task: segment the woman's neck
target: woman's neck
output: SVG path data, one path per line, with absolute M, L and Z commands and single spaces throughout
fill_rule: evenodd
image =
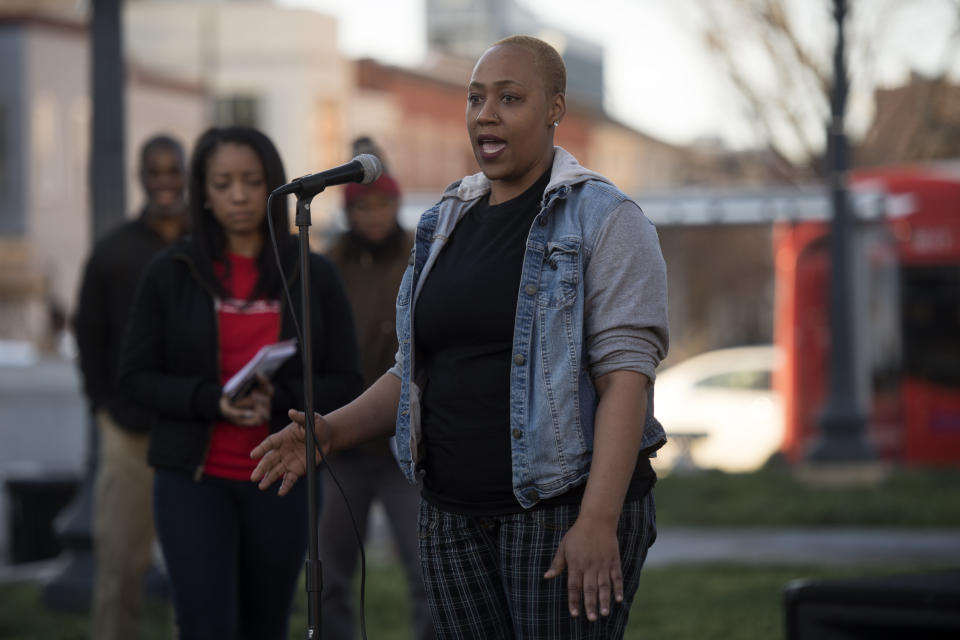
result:
M 253 258 L 259 256 L 263 245 L 263 236 L 259 233 L 250 233 L 248 234 L 227 234 L 226 239 L 226 248 L 227 252 L 244 257 Z
M 527 170 L 523 175 L 511 180 L 503 179 L 491 180 L 491 187 L 489 205 L 497 205 L 510 200 L 522 194 L 534 184 L 552 166 L 554 154 L 552 145 L 549 153 Z

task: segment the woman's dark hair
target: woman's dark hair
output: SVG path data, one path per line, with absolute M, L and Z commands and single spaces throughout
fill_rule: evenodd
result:
M 191 252 L 202 277 L 210 283 L 219 295 L 226 294 L 219 278 L 215 276 L 214 263 L 220 262 L 228 264 L 225 257 L 226 234 L 207 204 L 206 192 L 207 172 L 210 157 L 223 144 L 243 145 L 253 150 L 263 165 L 267 194 L 287 182 L 279 153 L 268 137 L 259 131 L 248 127 L 231 126 L 209 129 L 199 137 L 193 151 L 189 179 L 189 205 L 192 227 Z M 271 218 L 277 240 L 281 262 L 286 269 L 293 263 L 288 212 L 285 197 L 276 197 L 261 226 L 264 242 L 258 261 L 258 279 L 250 298 L 277 297 L 281 290 L 281 281 L 268 228 L 267 215 Z

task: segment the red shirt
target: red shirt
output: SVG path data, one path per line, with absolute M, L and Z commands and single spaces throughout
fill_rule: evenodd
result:
M 280 300 L 248 300 L 259 276 L 256 260 L 228 253 L 229 277 L 223 278 L 227 271 L 223 262 L 215 265 L 217 275 L 221 280 L 228 295 L 225 299 L 218 299 L 215 303 L 218 316 L 220 341 L 220 383 L 224 383 L 253 357 L 261 347 L 277 342 L 280 330 Z M 256 464 L 249 456 L 250 451 L 268 435 L 269 427 L 266 423 L 255 427 L 245 427 L 226 422 L 217 422 L 214 427 L 204 471 L 208 475 L 237 480 L 248 480 Z

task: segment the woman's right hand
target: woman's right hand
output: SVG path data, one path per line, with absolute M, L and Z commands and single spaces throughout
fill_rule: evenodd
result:
M 260 490 L 265 489 L 282 477 L 279 495 L 285 495 L 292 487 L 298 478 L 306 473 L 305 413 L 291 409 L 288 414 L 293 422 L 280 431 L 272 434 L 263 440 L 250 454 L 253 459 L 261 459 L 251 475 L 251 480 L 258 483 Z M 321 415 L 314 413 L 316 439 L 322 451 L 327 452 L 329 448 L 329 426 Z M 314 456 L 315 464 L 323 458 L 315 451 Z

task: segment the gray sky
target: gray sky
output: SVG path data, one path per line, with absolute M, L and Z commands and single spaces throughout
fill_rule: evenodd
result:
M 606 107 L 614 117 L 649 134 L 681 144 L 703 137 L 719 138 L 737 149 L 755 142 L 753 130 L 729 85 L 702 45 L 697 34 L 696 0 L 534 0 L 517 1 L 548 23 L 602 44 L 606 54 Z M 882 86 L 892 86 L 906 82 L 911 67 L 930 74 L 944 67 L 945 46 L 955 21 L 951 13 L 952 0 L 854 0 L 859 14 L 854 16 L 849 33 L 864 31 L 883 33 L 883 46 L 878 49 L 873 74 Z M 340 49 L 350 57 L 370 56 L 392 64 L 416 65 L 425 55 L 424 0 L 277 0 L 280 4 L 314 8 L 339 18 Z M 827 0 L 789 0 L 804 40 L 829 55 L 835 34 Z M 869 94 L 851 95 L 849 124 L 853 133 L 863 129 L 871 116 Z M 952 77 L 960 80 L 960 60 L 952 60 Z M 763 60 L 755 60 L 758 75 L 763 73 Z M 881 20 L 880 15 L 891 15 L 893 19 Z

